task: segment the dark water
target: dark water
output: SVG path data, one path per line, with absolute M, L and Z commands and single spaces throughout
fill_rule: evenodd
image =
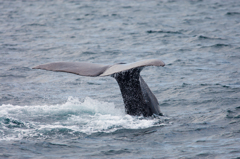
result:
M 80 1 L 63 0 L 59 1 L 0 1 L 0 158 L 230 158 L 235 159 L 240 157 L 240 26 L 240 1 L 195 0 L 183 1 L 166 0 L 160 1 Z M 83 61 L 106 64 L 112 64 L 120 62 L 133 62 L 145 59 L 162 59 L 166 64 L 165 68 L 150 67 L 143 70 L 141 74 L 159 101 L 161 110 L 165 116 L 160 118 L 150 119 L 125 115 L 122 98 L 116 81 L 110 77 L 99 78 L 83 77 L 71 74 L 30 69 L 34 66 L 45 63 L 60 61 Z

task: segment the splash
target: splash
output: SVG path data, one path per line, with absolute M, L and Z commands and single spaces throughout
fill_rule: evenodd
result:
M 135 117 L 125 114 L 124 109 L 115 108 L 115 106 L 113 103 L 103 102 L 86 97 L 83 102 L 79 101 L 79 98 L 69 97 L 65 104 L 49 105 L 44 105 L 22 106 L 13 105 L 9 104 L 0 106 L 0 140 L 13 140 L 27 138 L 47 138 L 55 136 L 76 136 L 80 134 L 85 134 L 89 135 L 100 132 L 106 133 L 110 133 L 120 129 L 142 129 L 154 126 L 158 126 L 162 124 L 159 119 L 155 118 L 152 119 L 139 117 Z

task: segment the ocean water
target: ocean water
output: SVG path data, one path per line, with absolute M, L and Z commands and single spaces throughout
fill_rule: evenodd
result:
M 240 9 L 240 0 L 185 0 L 181 1 L 171 0 L 107 1 L 91 1 L 58 0 L 60 1 L 0 1 L 0 158 L 150 158 L 227 158 L 235 159 L 240 158 Z M 129 63 L 146 59 L 159 59 L 165 62 L 165 67 L 145 67 L 141 74 L 157 98 L 164 117 L 149 118 L 130 116 L 125 113 L 124 106 L 120 91 L 116 81 L 110 77 L 85 77 L 72 74 L 31 69 L 36 65 L 59 61 L 78 61 L 105 64 L 112 64 L 122 62 Z

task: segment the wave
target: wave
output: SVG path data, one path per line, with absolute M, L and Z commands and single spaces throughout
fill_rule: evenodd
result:
M 153 30 L 147 30 L 149 31 L 145 31 L 150 34 L 153 33 L 160 33 L 173 34 L 183 34 L 179 31 L 165 31 L 161 30 L 157 31 Z
M 211 37 L 200 35 L 199 34 L 198 39 L 202 40 L 200 39 L 206 40 L 204 39 L 213 40 L 225 40 L 222 38 L 215 37 Z
M 90 135 L 96 133 L 110 133 L 122 129 L 143 129 L 148 128 L 154 126 L 160 126 L 164 125 L 161 118 L 150 118 L 136 117 L 125 114 L 124 109 L 116 108 L 113 103 L 103 102 L 86 97 L 82 102 L 77 98 L 69 97 L 66 103 L 54 105 L 44 105 L 22 106 L 7 104 L 3 104 L 0 108 L 0 140 L 16 140 L 26 138 L 50 138 L 62 136 L 69 136 Z
M 231 46 L 229 44 L 217 43 L 219 44 L 215 44 L 210 47 L 219 48 Z
M 240 15 L 240 12 L 227 12 L 225 15 L 229 16 L 234 15 Z

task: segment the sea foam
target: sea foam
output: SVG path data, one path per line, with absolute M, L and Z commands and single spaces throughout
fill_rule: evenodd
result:
M 162 125 L 159 118 L 146 118 L 127 115 L 124 110 L 124 108 L 116 108 L 113 103 L 99 101 L 91 98 L 87 97 L 82 101 L 77 98 L 73 97 L 69 97 L 67 101 L 63 104 L 51 105 L 42 105 L 22 106 L 7 104 L 3 104 L 0 108 L 0 139 L 5 140 L 19 139 L 26 138 L 47 138 L 55 136 L 63 135 L 76 135 L 80 133 L 89 135 L 100 132 L 106 133 L 110 133 L 120 129 L 142 129 L 154 126 L 158 126 Z

